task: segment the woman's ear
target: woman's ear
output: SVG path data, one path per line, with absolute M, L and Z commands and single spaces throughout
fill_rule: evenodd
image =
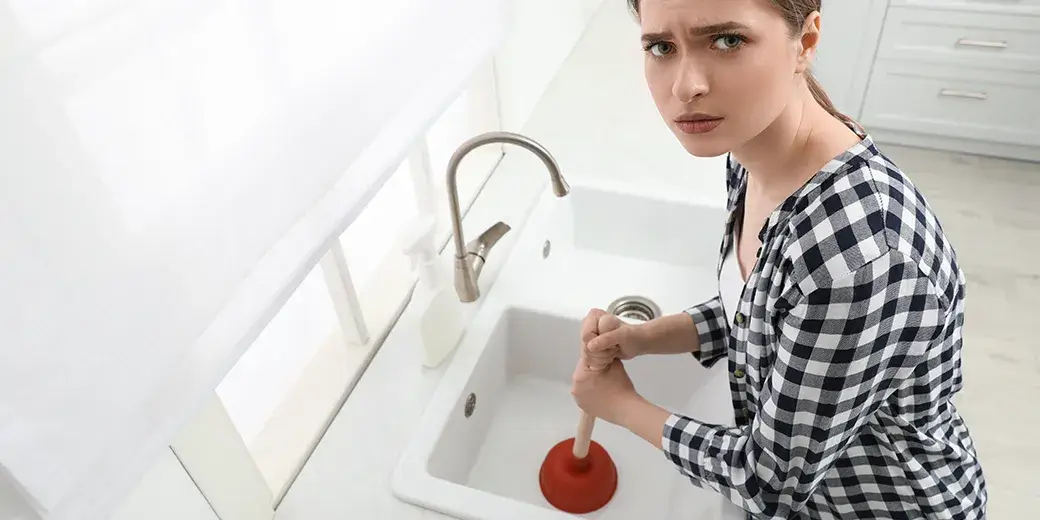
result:
M 801 49 L 798 56 L 797 71 L 800 75 L 810 68 L 815 57 L 817 48 L 820 41 L 820 34 L 821 16 L 818 11 L 813 11 L 806 19 L 802 31 L 800 39 Z

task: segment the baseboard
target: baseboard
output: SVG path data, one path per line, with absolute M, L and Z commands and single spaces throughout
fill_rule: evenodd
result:
M 868 128 L 871 137 L 876 143 L 910 146 L 961 153 L 965 153 L 1007 159 L 1040 163 L 1040 142 L 1035 146 L 1027 146 L 924 134 L 896 130 Z

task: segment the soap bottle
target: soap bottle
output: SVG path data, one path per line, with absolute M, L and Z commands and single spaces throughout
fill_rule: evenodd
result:
M 432 218 L 420 218 L 416 224 L 410 243 L 406 245 L 405 252 L 412 259 L 412 268 L 418 271 L 419 279 L 412 296 L 411 303 L 415 308 L 422 345 L 422 364 L 429 368 L 436 368 L 457 346 L 463 330 L 463 312 L 453 288 L 444 272 L 438 268 L 438 257 L 433 239 L 434 225 Z

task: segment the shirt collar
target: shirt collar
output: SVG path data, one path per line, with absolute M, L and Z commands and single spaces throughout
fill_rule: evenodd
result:
M 814 175 L 780 204 L 771 214 L 759 232 L 759 240 L 764 243 L 768 237 L 778 225 L 787 223 L 791 216 L 805 209 L 817 196 L 823 186 L 831 183 L 837 177 L 861 165 L 872 157 L 880 154 L 869 134 L 860 127 L 849 125 L 851 129 L 860 137 L 860 141 L 830 160 Z M 746 168 L 736 181 L 734 202 L 726 229 L 731 229 L 738 213 L 743 207 L 748 175 Z

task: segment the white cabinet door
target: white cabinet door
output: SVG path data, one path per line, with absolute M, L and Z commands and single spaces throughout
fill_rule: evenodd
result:
M 153 466 L 145 475 L 137 486 L 123 502 L 111 520 L 218 520 L 218 518 L 194 483 L 171 450 L 165 450 Z
M 813 71 L 838 109 L 855 120 L 859 118 L 877 47 L 882 31 L 889 0 L 824 0 L 821 18 L 821 41 Z

